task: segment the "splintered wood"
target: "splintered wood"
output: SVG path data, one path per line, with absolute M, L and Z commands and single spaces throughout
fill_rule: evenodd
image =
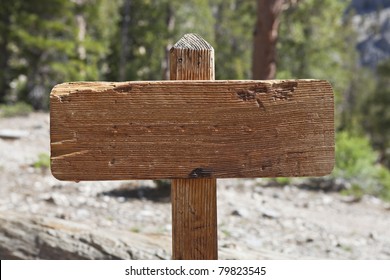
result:
M 53 89 L 50 96 L 51 124 L 51 166 L 53 175 L 60 180 L 107 180 L 181 178 L 218 178 L 300 176 L 322 176 L 331 172 L 334 162 L 334 122 L 333 93 L 329 82 L 318 80 L 282 80 L 278 81 L 175 81 L 110 83 L 106 82 L 88 82 L 59 84 Z

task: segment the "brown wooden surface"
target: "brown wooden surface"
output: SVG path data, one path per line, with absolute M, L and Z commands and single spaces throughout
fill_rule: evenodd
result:
M 200 179 L 176 179 L 172 180 L 171 198 L 172 202 L 172 247 L 173 259 L 179 260 L 200 259 L 218 259 L 217 216 L 217 200 L 216 179 L 202 178 Z
M 177 260 L 184 259 L 218 259 L 217 216 L 217 182 L 215 178 L 195 178 L 193 179 L 173 179 L 171 190 L 172 212 L 172 257 Z M 170 80 L 214 80 L 214 50 L 204 39 L 194 34 L 187 34 L 182 39 L 177 42 L 171 50 L 170 61 Z M 186 161 L 191 162 L 192 158 L 187 158 Z
M 214 55 L 214 50 L 211 45 L 198 35 L 194 34 L 187 34 L 178 41 L 170 51 L 170 80 L 214 80 L 215 76 Z
M 298 176 L 322 176 L 332 171 L 334 159 L 334 121 L 332 88 L 328 82 L 316 80 L 291 80 L 287 81 L 182 81 L 103 83 L 69 83 L 56 86 L 51 93 L 51 155 L 53 176 L 63 180 L 89 180 L 191 178 L 207 177 L 214 178 Z

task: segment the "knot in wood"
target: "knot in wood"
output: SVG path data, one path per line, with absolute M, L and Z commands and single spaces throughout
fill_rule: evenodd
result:
M 212 175 L 212 171 L 211 169 L 201 168 L 197 168 L 193 170 L 192 170 L 190 174 L 189 173 L 189 178 L 210 178 Z

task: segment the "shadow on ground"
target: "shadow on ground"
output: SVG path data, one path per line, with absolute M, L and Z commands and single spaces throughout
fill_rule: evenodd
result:
M 126 199 L 134 199 L 149 200 L 155 202 L 167 203 L 170 202 L 170 196 L 171 190 L 169 181 L 165 182 L 156 182 L 156 187 L 144 186 L 136 186 L 128 184 L 124 184 L 117 188 L 106 192 L 102 192 L 100 195 L 115 197 L 122 197 Z

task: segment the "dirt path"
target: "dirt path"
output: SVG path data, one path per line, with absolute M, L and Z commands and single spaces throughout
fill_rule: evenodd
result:
M 264 187 L 266 180 L 218 180 L 218 201 L 219 247 L 238 250 L 243 257 L 250 256 L 250 252 L 260 252 L 264 250 L 274 253 L 274 258 L 293 259 L 390 259 L 390 206 L 372 197 L 364 197 L 361 201 L 354 203 L 346 203 L 344 197 L 336 193 L 325 193 L 302 190 L 293 185 L 281 187 Z M 28 133 L 19 139 L 12 140 L 0 139 L 0 211 L 11 211 L 36 214 L 96 225 L 105 228 L 113 228 L 135 232 L 171 235 L 171 212 L 168 193 L 157 190 L 152 181 L 84 182 L 61 182 L 52 177 L 49 171 L 30 166 L 37 161 L 40 153 L 49 154 L 49 115 L 42 113 L 35 113 L 27 117 L 0 119 L 0 130 L 7 129 L 19 130 Z

